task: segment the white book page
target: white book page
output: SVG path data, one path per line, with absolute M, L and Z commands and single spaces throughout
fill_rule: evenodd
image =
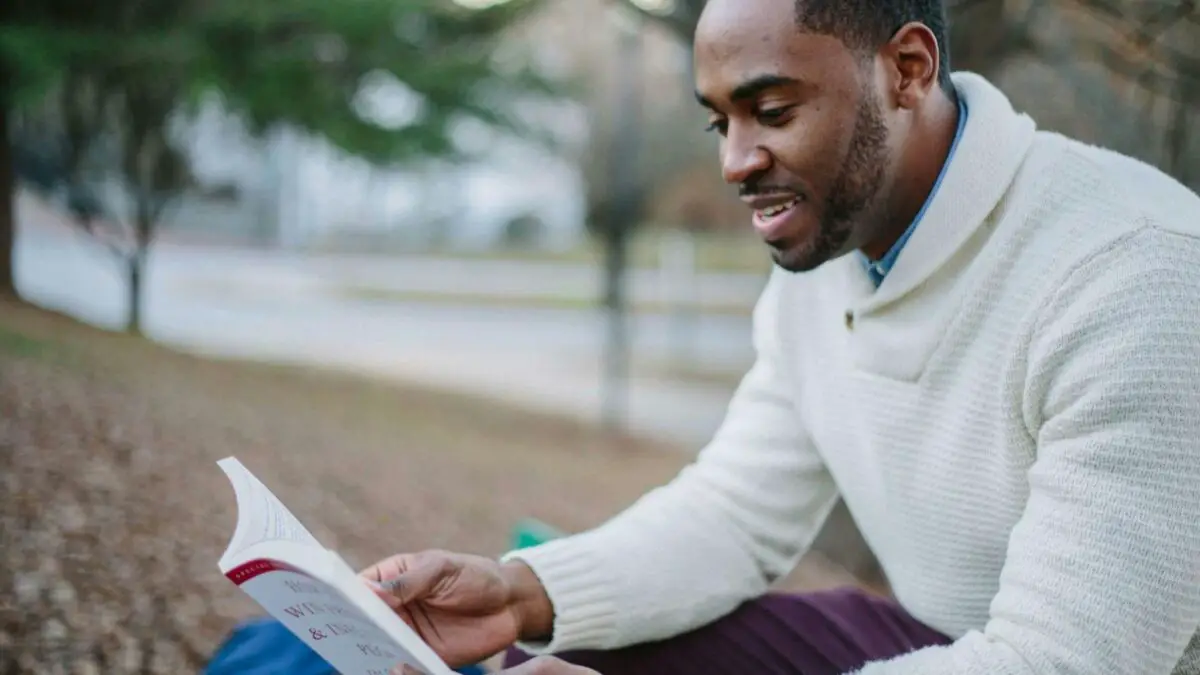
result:
M 426 675 L 453 675 L 447 665 L 401 620 L 332 552 L 314 550 L 288 543 L 267 543 L 247 550 L 228 574 L 230 579 L 342 675 L 385 675 L 394 667 L 405 664 Z
M 263 483 L 234 457 L 217 462 L 233 484 L 239 513 L 236 530 L 219 566 L 224 574 L 342 675 L 383 675 L 402 663 L 425 675 L 453 675 L 452 671 L 418 635 L 394 613 L 338 555 L 324 548 Z
M 230 480 L 235 494 L 238 514 L 236 528 L 221 562 L 223 571 L 228 571 L 228 560 L 251 546 L 268 541 L 285 541 L 323 549 L 320 543 L 299 521 L 281 501 L 236 458 L 230 457 L 221 460 L 217 463 Z

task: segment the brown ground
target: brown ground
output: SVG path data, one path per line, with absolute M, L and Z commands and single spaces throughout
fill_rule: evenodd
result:
M 355 566 L 397 551 L 436 547 L 488 554 L 503 552 L 513 523 L 530 514 L 571 530 L 596 524 L 681 468 L 685 455 L 647 442 L 605 436 L 570 422 L 511 410 L 491 403 L 314 371 L 190 358 L 133 338 L 96 331 L 50 313 L 0 301 L 0 673 L 195 673 L 235 620 L 257 611 L 215 568 L 235 522 L 233 494 L 214 461 L 234 454 L 271 487 L 324 544 L 339 550 Z M 846 580 L 815 558 L 803 566 L 790 584 L 816 587 Z

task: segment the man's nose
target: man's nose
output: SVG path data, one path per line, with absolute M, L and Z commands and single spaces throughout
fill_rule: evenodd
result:
M 726 182 L 732 184 L 746 183 L 756 176 L 765 172 L 770 168 L 771 160 L 770 154 L 756 143 L 756 139 L 750 138 L 748 134 L 738 133 L 731 127 L 725 139 L 721 152 L 723 177 Z

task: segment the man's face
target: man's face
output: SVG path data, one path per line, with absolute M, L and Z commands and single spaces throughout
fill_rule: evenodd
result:
M 753 210 L 753 225 L 772 250 L 775 262 L 787 271 L 807 271 L 861 246 L 881 210 L 890 166 L 889 135 L 873 80 L 873 68 L 836 38 L 802 32 L 795 23 L 795 0 L 710 0 L 695 35 L 696 96 L 709 111 L 712 128 L 721 135 L 720 156 L 725 181 L 738 186 L 741 197 Z

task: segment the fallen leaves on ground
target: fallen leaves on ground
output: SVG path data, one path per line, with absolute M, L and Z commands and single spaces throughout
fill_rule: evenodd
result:
M 521 517 L 536 516 L 571 531 L 597 524 L 651 487 L 669 479 L 687 460 L 682 452 L 642 441 L 606 436 L 575 423 L 509 409 L 483 401 L 310 370 L 207 360 L 178 354 L 135 338 L 105 333 L 27 306 L 0 303 L 0 673 L 54 675 L 196 673 L 236 621 L 260 610 L 218 572 L 217 565 L 237 518 L 232 491 L 214 462 L 227 455 L 239 456 L 325 544 L 360 566 L 395 552 L 436 547 L 493 555 L 505 550 L 510 529 Z M 840 578 L 835 570 L 809 565 L 796 577 L 809 586 Z

